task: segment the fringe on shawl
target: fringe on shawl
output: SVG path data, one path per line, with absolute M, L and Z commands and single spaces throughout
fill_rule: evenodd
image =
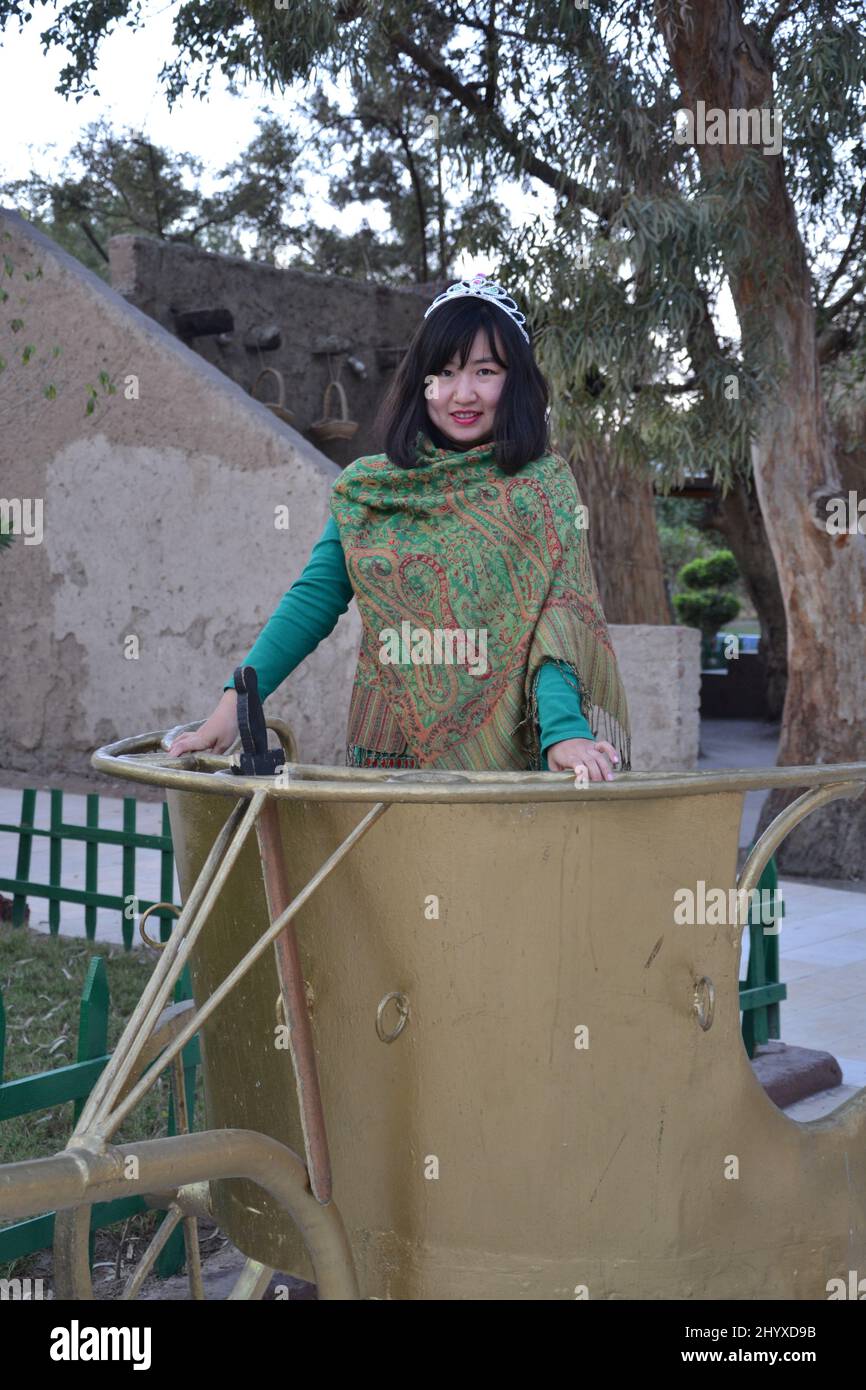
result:
M 540 744 L 540 723 L 537 701 L 537 685 L 545 659 L 553 661 L 558 665 L 567 683 L 578 692 L 581 712 L 589 724 L 595 738 L 601 733 L 603 740 L 609 742 L 619 753 L 618 771 L 631 771 L 631 736 L 629 728 L 617 719 L 612 712 L 602 706 L 593 704 L 589 693 L 580 680 L 576 680 L 570 663 L 554 657 L 542 657 L 532 675 L 526 715 L 515 728 L 515 732 L 524 726 L 530 771 L 542 771 L 542 752 Z

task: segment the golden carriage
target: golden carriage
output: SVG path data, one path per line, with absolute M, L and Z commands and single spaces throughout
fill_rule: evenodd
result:
M 202 1297 L 195 1221 L 210 1215 L 248 1259 L 231 1297 L 261 1297 L 275 1270 L 314 1279 L 321 1299 L 825 1298 L 827 1281 L 866 1267 L 866 1089 L 823 1119 L 800 1125 L 775 1108 L 753 1073 L 740 1034 L 738 978 L 742 926 L 675 926 L 672 905 L 677 888 L 697 882 L 751 890 L 782 837 L 817 805 L 864 790 L 866 764 L 719 773 L 621 774 L 614 782 L 575 787 L 572 774 L 363 770 L 299 764 L 290 730 L 270 720 L 283 745 L 284 767 L 266 776 L 240 773 L 227 755 L 169 756 L 161 731 L 99 748 L 92 765 L 107 774 L 165 788 L 184 907 L 125 1032 L 62 1154 L 0 1168 L 0 1216 L 14 1219 L 56 1208 L 55 1296 L 91 1298 L 87 1243 L 90 1205 L 138 1192 L 169 1213 L 126 1290 L 134 1297 L 171 1231 L 183 1222 L 192 1295 Z M 201 1041 L 208 1129 L 117 1147 L 111 1138 L 163 1070 L 181 1078 L 181 1050 L 197 1032 Z M 775 785 L 808 788 L 762 836 L 736 880 L 738 833 L 745 792 Z M 173 1005 L 172 989 L 188 962 L 195 999 Z

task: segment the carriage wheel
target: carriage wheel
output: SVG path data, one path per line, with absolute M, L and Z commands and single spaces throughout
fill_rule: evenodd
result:
M 209 1184 L 207 1180 L 189 1183 L 179 1188 L 144 1195 L 149 1206 L 167 1213 L 127 1280 L 119 1299 L 130 1300 L 137 1298 L 158 1257 L 178 1225 L 183 1224 L 190 1299 L 205 1299 L 198 1239 L 198 1219 L 210 1217 Z M 57 1212 L 55 1219 L 54 1258 L 55 1295 L 58 1299 L 90 1301 L 94 1298 L 89 1256 L 91 1204 L 87 1203 Z M 344 1262 L 340 1238 L 342 1228 L 338 1213 L 333 1207 L 333 1236 L 317 1251 L 308 1249 L 318 1284 L 324 1279 L 327 1289 L 319 1296 L 347 1298 L 358 1297 L 353 1270 L 340 1270 Z M 136 1063 L 135 1073 L 130 1076 L 123 1091 L 128 1092 L 155 1057 L 180 1033 L 194 1004 L 191 999 L 166 1008 Z M 228 1297 L 232 1300 L 261 1300 L 275 1271 L 262 1263 L 248 1257 Z M 179 1054 L 172 1065 L 171 1078 L 180 1142 L 189 1136 L 182 1062 Z M 284 1151 L 295 1167 L 293 1180 L 296 1196 L 316 1204 L 308 1188 L 306 1168 L 295 1153 Z M 319 1272 L 322 1258 L 329 1269 Z M 144 1141 L 144 1147 L 157 1141 Z

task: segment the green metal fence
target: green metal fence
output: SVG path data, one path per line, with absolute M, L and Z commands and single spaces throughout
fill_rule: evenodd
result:
M 76 1120 L 85 1101 L 111 1056 L 108 1051 L 109 985 L 104 957 L 94 956 L 90 962 L 80 1001 L 76 1062 L 10 1081 L 5 1081 L 5 1007 L 0 991 L 0 1122 L 73 1101 Z M 0 1263 L 15 1260 L 52 1246 L 54 1230 L 54 1212 L 20 1222 L 0 1230 Z M 142 1198 L 132 1197 L 95 1205 L 91 1211 L 91 1264 L 93 1259 L 93 1232 L 150 1209 Z M 188 1043 L 182 1054 L 187 1105 L 192 1127 L 194 1112 L 197 1067 L 201 1061 L 197 1035 Z M 157 1272 L 164 1278 L 180 1269 L 184 1259 L 183 1232 L 179 1229 L 174 1232 L 157 1262 Z M 177 1000 L 190 997 L 188 976 L 185 971 L 174 994 Z M 169 1100 L 168 1133 L 175 1133 L 174 1106 Z
M 19 835 L 15 878 L 0 877 L 0 889 L 13 893 L 12 923 L 17 927 L 24 923 L 27 897 L 47 898 L 49 903 L 49 932 L 59 933 L 62 902 L 85 905 L 85 930 L 88 940 L 95 940 L 97 908 L 115 908 L 121 913 L 123 941 L 126 948 L 132 948 L 135 916 L 157 902 L 171 902 L 173 895 L 174 859 L 167 805 L 162 806 L 162 834 L 142 833 L 136 829 L 137 799 L 123 798 L 123 829 L 116 830 L 100 826 L 100 794 L 86 794 L 86 824 L 69 823 L 63 820 L 63 790 L 50 789 L 50 820 L 48 828 L 35 826 L 36 789 L 22 791 L 21 815 L 18 824 L 0 824 L 0 831 Z M 159 900 L 135 898 L 136 854 L 139 849 L 156 850 L 161 855 Z M 99 892 L 99 846 L 122 846 L 122 895 Z M 85 886 L 83 890 L 62 885 L 62 849 L 64 840 L 85 842 Z M 38 883 L 31 879 L 32 846 L 38 836 L 49 840 L 49 883 Z M 174 915 L 165 907 L 152 914 L 160 919 L 160 940 L 168 940 Z
M 748 918 L 748 928 L 750 935 L 750 953 L 746 979 L 739 984 L 743 1039 L 749 1058 L 754 1057 L 757 1045 L 780 1038 L 780 1004 L 787 996 L 786 985 L 779 980 L 779 920 L 784 914 L 783 904 L 777 900 L 778 876 L 776 860 L 771 856 L 756 886 L 761 893 L 774 895 L 767 902 L 775 905 L 772 914 L 761 911 L 757 913 L 750 907 Z M 768 915 L 774 918 L 769 926 L 760 919 Z
M 0 877 L 0 889 L 12 893 L 12 926 L 23 926 L 28 898 L 48 899 L 50 934 L 60 933 L 62 903 L 84 905 L 86 938 L 95 940 L 98 908 L 116 909 L 120 914 L 123 944 L 128 951 L 133 946 L 136 917 L 157 902 L 171 903 L 174 889 L 174 859 L 167 805 L 162 805 L 161 834 L 140 832 L 137 828 L 137 798 L 123 798 L 122 830 L 100 825 L 100 794 L 85 795 L 85 825 L 64 820 L 62 789 L 50 789 L 49 827 L 35 825 L 37 789 L 22 791 L 20 821 L 15 824 L 0 823 L 0 831 L 18 835 L 15 877 Z M 0 1122 L 72 1101 L 76 1120 L 96 1080 L 109 1060 L 107 1041 L 110 998 L 104 959 L 93 957 L 81 998 L 76 1062 L 16 1080 L 4 1080 L 5 1013 L 0 992 Z M 54 1213 L 19 1223 L 0 1231 L 0 1262 L 10 1261 L 51 1246 L 53 1239 Z M 149 1209 L 142 1198 L 130 1198 L 93 1206 L 90 1233 Z M 137 854 L 141 849 L 160 853 L 160 896 L 156 901 L 136 894 Z M 122 847 L 121 894 L 99 891 L 100 845 Z M 85 842 L 85 889 L 63 885 L 63 840 Z M 196 1071 L 200 1058 L 197 1036 L 182 1051 L 190 1124 L 194 1113 Z M 175 1231 L 158 1259 L 157 1272 L 164 1277 L 176 1271 L 184 1261 L 183 1231 Z M 37 836 L 49 839 L 49 883 L 38 882 L 31 877 L 32 849 Z M 166 907 L 156 909 L 162 942 L 170 936 L 175 913 Z M 191 997 L 186 971 L 174 995 L 178 1000 Z M 169 1102 L 168 1133 L 174 1133 L 173 1102 Z

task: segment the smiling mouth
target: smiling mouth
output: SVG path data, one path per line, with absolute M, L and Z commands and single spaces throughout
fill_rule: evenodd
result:
M 472 423 L 481 417 L 481 412 L 454 412 L 451 416 L 456 422 L 465 424 Z

